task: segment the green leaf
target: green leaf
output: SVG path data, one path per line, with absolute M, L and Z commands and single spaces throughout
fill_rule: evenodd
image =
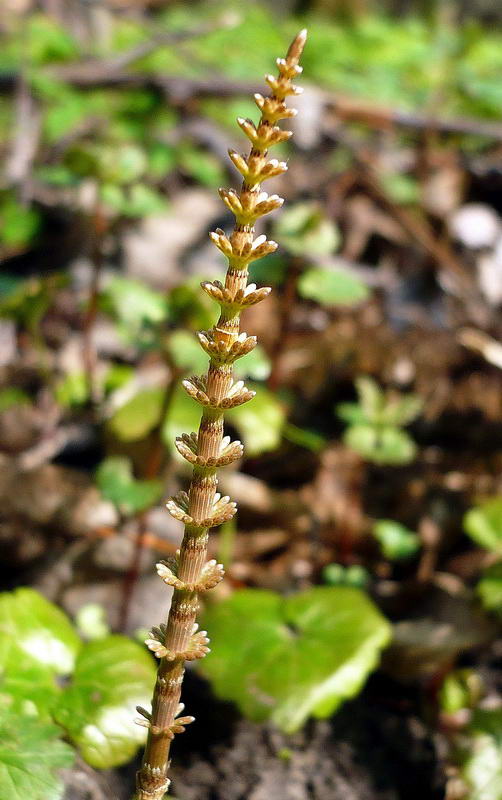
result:
M 496 497 L 485 502 L 469 510 L 464 517 L 463 522 L 466 533 L 472 538 L 475 543 L 484 548 L 496 553 L 502 554 L 502 497 Z
M 134 370 L 132 366 L 125 364 L 114 364 L 110 364 L 110 365 L 104 377 L 104 389 L 106 393 L 112 392 L 128 383 L 134 376 Z
M 203 185 L 211 189 L 216 188 L 224 184 L 226 178 L 219 159 L 209 152 L 196 148 L 189 144 L 185 144 L 178 149 L 178 162 L 180 167 L 183 171 Z
M 6 196 L 0 205 L 0 235 L 5 246 L 14 247 L 20 247 L 28 244 L 38 231 L 40 227 L 41 219 L 40 214 L 36 210 L 21 204 L 15 200 L 12 196 Z
M 369 584 L 370 576 L 367 570 L 360 565 L 352 565 L 345 567 L 338 563 L 333 563 L 325 566 L 322 573 L 323 581 L 329 586 L 352 586 L 358 588 L 363 589 Z
M 370 423 L 370 421 L 365 411 L 360 404 L 356 403 L 345 402 L 336 405 L 336 412 L 342 420 L 352 425 L 364 425 Z
M 208 358 L 202 349 L 194 333 L 189 332 L 185 330 L 177 330 L 169 335 L 168 346 L 170 354 L 177 366 L 192 374 L 206 373 L 208 365 Z
M 326 439 L 318 433 L 309 429 L 301 428 L 291 423 L 285 423 L 282 431 L 284 438 L 291 442 L 314 452 L 320 452 L 324 447 L 326 443 Z
M 242 379 L 249 378 L 256 380 L 265 380 L 270 376 L 271 366 L 270 360 L 261 346 L 257 345 L 253 350 L 236 361 L 234 367 L 234 372 L 235 376 Z
M 501 800 L 502 796 L 502 709 L 478 711 L 475 714 L 469 729 L 471 740 L 471 753 L 464 764 L 463 775 L 472 792 L 469 796 L 472 800 Z
M 134 480 L 132 473 L 132 466 L 129 458 L 116 456 L 105 459 L 99 466 L 96 473 L 96 482 L 104 497 L 114 503 L 123 514 L 133 514 L 151 507 L 161 498 L 164 489 L 163 482 L 155 480 Z
M 103 149 L 102 168 L 102 177 L 104 181 L 119 185 L 128 184 L 138 180 L 145 172 L 147 164 L 145 153 L 141 148 L 133 144 L 127 143 L 118 147 Z
M 394 426 L 403 426 L 412 422 L 419 414 L 423 406 L 422 399 L 417 395 L 410 394 L 408 395 L 388 398 L 380 414 L 380 423 Z
M 343 437 L 345 444 L 364 458 L 375 463 L 385 465 L 403 465 L 412 461 L 416 453 L 416 445 L 407 433 L 397 428 L 391 427 L 383 427 L 368 425 L 353 425 L 346 430 Z
M 361 302 L 369 298 L 369 291 L 365 284 L 357 278 L 349 273 L 341 270 L 334 270 L 322 268 L 312 268 L 305 271 L 299 279 L 298 288 L 299 294 L 303 297 L 317 302 L 324 306 L 343 305 L 353 305 Z
M 243 440 L 248 456 L 258 455 L 263 452 L 275 449 L 280 444 L 282 428 L 285 418 L 284 410 L 274 394 L 261 386 L 248 384 L 248 388 L 256 390 L 256 396 L 249 402 L 229 411 L 226 415 L 228 422 L 235 426 Z
M 183 324 L 191 330 L 205 330 L 211 328 L 214 323 L 215 315 L 214 304 L 206 293 L 201 291 L 200 279 L 195 277 L 182 284 L 173 288 L 167 298 L 170 321 L 179 326 Z
M 453 714 L 463 709 L 473 708 L 478 704 L 483 692 L 483 688 L 481 679 L 477 673 L 471 669 L 465 668 L 455 670 L 446 676 L 441 688 L 439 695 L 440 707 L 446 713 Z
M 2 709 L 0 713 L 0 797 L 4 800 L 59 800 L 63 794 L 64 787 L 55 770 L 72 765 L 74 758 L 74 750 L 60 739 L 61 731 L 57 726 L 27 717 L 21 718 L 17 715 Z
M 170 450 L 174 450 L 174 439 L 184 433 L 198 430 L 201 414 L 200 406 L 191 398 L 186 393 L 181 386 L 178 386 L 175 391 L 163 426 L 162 437 L 165 444 Z
M 105 609 L 99 603 L 87 603 L 80 608 L 76 614 L 75 621 L 79 634 L 84 638 L 89 640 L 102 639 L 110 634 L 110 630 Z
M 319 257 L 332 254 L 339 244 L 340 237 L 336 225 L 324 215 L 323 209 L 317 204 L 313 202 L 304 202 L 293 205 L 283 212 L 275 226 L 274 233 L 279 242 L 294 255 L 308 257 Z
M 14 406 L 30 404 L 30 398 L 28 394 L 18 387 L 7 387 L 7 388 L 0 390 L 0 413 Z
M 127 762 L 145 740 L 145 729 L 134 723 L 136 705 L 149 706 L 155 678 L 155 665 L 143 646 L 120 635 L 111 636 L 87 643 L 82 649 L 78 657 L 71 685 L 62 692 L 54 717 L 67 731 L 71 739 L 79 748 L 84 758 L 91 766 L 102 768 L 118 766 Z
M 55 385 L 55 396 L 58 403 L 65 407 L 73 407 L 85 404 L 89 397 L 89 390 L 88 379 L 84 372 L 74 372 L 66 375 Z
M 36 591 L 29 588 L 20 588 L 13 592 L 0 594 L 0 672 L 2 676 L 0 682 L 0 702 L 23 714 L 46 716 L 59 692 L 54 676 L 65 676 L 72 672 L 76 656 L 82 644 L 65 614 Z
M 58 23 L 47 14 L 38 13 L 31 16 L 26 22 L 26 27 L 24 32 L 26 45 L 26 54 L 28 61 L 38 65 L 69 60 L 78 54 L 78 49 L 75 41 L 64 27 Z
M 167 318 L 167 302 L 163 294 L 152 289 L 140 281 L 117 276 L 110 280 L 102 293 L 100 303 L 104 310 L 112 314 L 123 326 L 125 330 L 134 332 L 146 325 L 154 326 L 159 324 Z
M 476 590 L 484 607 L 488 610 L 494 612 L 502 617 L 502 561 L 487 568 L 484 572 L 477 585 Z
M 355 378 L 355 385 L 361 407 L 363 411 L 367 421 L 371 423 L 380 421 L 380 416 L 385 404 L 385 397 L 383 392 L 376 382 L 372 377 L 362 375 Z
M 385 191 L 394 202 L 400 205 L 404 205 L 417 204 L 420 200 L 420 188 L 416 179 L 413 176 L 395 172 L 397 173 L 381 173 L 380 178 Z
M 165 197 L 153 188 L 143 183 L 132 185 L 126 194 L 124 203 L 121 210 L 124 215 L 131 217 L 143 217 L 163 212 L 167 207 L 167 202 Z
M 421 543 L 418 535 L 401 524 L 393 520 L 385 519 L 381 519 L 376 522 L 373 527 L 373 534 L 379 543 L 383 554 L 387 558 L 391 560 L 397 560 L 409 558 L 415 554 L 420 548 Z
M 123 442 L 136 441 L 145 437 L 159 422 L 162 409 L 163 397 L 163 390 L 159 388 L 151 388 L 140 392 L 115 412 L 108 422 L 109 431 Z
M 288 272 L 288 262 L 279 254 L 272 254 L 251 263 L 249 272 L 250 280 L 260 286 L 280 286 L 286 279 Z
M 202 671 L 210 679 L 217 696 L 236 702 L 243 713 L 251 719 L 258 721 L 270 719 L 288 733 L 297 730 L 311 714 L 321 719 L 330 716 L 343 701 L 357 694 L 376 665 L 380 652 L 390 639 L 390 626 L 366 595 L 353 587 L 316 587 L 300 594 L 284 597 L 268 591 L 256 590 L 239 591 L 204 614 L 203 623 L 211 632 L 212 650 L 201 666 Z

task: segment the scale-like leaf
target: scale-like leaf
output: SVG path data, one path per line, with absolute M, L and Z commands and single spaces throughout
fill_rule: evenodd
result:
M 4 709 L 0 711 L 0 800 L 59 800 L 63 793 L 63 784 L 55 772 L 59 768 L 71 766 L 74 758 L 74 749 L 60 739 L 61 730 L 56 726 L 31 717 L 21 717 Z
M 318 587 L 286 598 L 268 591 L 248 590 L 237 592 L 229 599 L 210 609 L 204 616 L 203 625 L 211 631 L 212 652 L 200 665 L 220 697 L 235 701 L 246 716 L 258 721 L 270 718 L 285 731 L 290 732 L 298 729 L 310 715 L 322 718 L 331 715 L 341 703 L 358 692 L 377 663 L 380 651 L 390 639 L 390 626 L 363 591 L 350 587 Z
M 71 685 L 62 692 L 54 717 L 67 731 L 71 739 L 80 749 L 83 757 L 92 766 L 106 768 L 126 763 L 145 740 L 145 729 L 134 723 L 136 705 L 149 706 L 155 675 L 155 669 L 152 659 L 141 645 L 120 635 L 112 635 L 105 638 L 90 642 L 83 647 L 78 657 Z

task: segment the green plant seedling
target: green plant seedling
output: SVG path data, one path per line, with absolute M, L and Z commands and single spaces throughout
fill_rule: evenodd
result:
M 412 421 L 419 415 L 422 405 L 421 398 L 415 395 L 384 394 L 373 379 L 367 376 L 361 376 L 355 380 L 358 397 L 358 403 L 342 403 L 337 406 L 337 413 L 349 425 L 344 434 L 345 444 L 366 459 L 378 464 L 401 465 L 411 462 L 416 454 L 416 445 L 407 432 L 401 429 Z

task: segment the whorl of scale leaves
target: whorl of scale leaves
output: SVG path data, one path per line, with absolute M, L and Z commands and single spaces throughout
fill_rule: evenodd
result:
M 263 300 L 272 290 L 247 284 L 248 267 L 251 262 L 275 251 L 278 245 L 262 235 L 254 239 L 254 226 L 258 218 L 282 206 L 283 198 L 261 191 L 264 180 L 283 174 L 287 168 L 286 162 L 267 158 L 270 147 L 291 137 L 292 133 L 277 126 L 279 120 L 295 116 L 296 111 L 286 105 L 286 97 L 302 92 L 291 81 L 303 71 L 298 63 L 306 40 L 306 31 L 302 30 L 293 41 L 285 58 L 277 58 L 278 76 L 266 75 L 266 81 L 272 92 L 267 98 L 258 93 L 253 97 L 262 115 L 257 126 L 250 120 L 238 118 L 238 124 L 252 145 L 247 158 L 230 149 L 229 156 L 243 179 L 240 191 L 220 189 L 220 197 L 235 217 L 235 226 L 229 237 L 219 228 L 209 236 L 229 261 L 224 285 L 218 281 L 202 283 L 202 289 L 220 305 L 220 317 L 212 330 L 198 333 L 200 345 L 210 358 L 206 376 L 190 378 L 182 383 L 188 394 L 203 407 L 198 433 L 184 434 L 176 440 L 177 451 L 194 467 L 188 494 L 182 491 L 167 503 L 168 511 L 185 525 L 184 538 L 175 559 L 157 564 L 158 574 L 167 585 L 173 587 L 173 595 L 167 623 L 153 628 L 146 643 L 160 660 L 151 711 L 138 707 L 141 718 L 138 723 L 148 728 L 148 737 L 142 765 L 137 774 L 136 800 L 161 800 L 169 786 L 168 774 L 170 742 L 194 717 L 178 715 L 184 710 L 180 700 L 185 661 L 204 657 L 209 651 L 206 632 L 197 630 L 198 595 L 216 585 L 223 578 L 223 567 L 213 560 L 206 562 L 208 530 L 232 518 L 236 511 L 236 504 L 217 493 L 217 469 L 242 457 L 242 444 L 223 436 L 224 411 L 249 401 L 255 394 L 233 378 L 233 362 L 256 347 L 256 338 L 240 331 L 240 315 L 242 310 Z

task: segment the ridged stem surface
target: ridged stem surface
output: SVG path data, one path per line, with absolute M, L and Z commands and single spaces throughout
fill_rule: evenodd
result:
M 174 590 L 167 623 L 153 629 L 147 643 L 160 659 L 151 712 L 138 708 L 142 718 L 139 722 L 149 728 L 142 767 L 137 773 L 136 800 L 161 800 L 169 786 L 168 776 L 170 744 L 175 734 L 183 731 L 185 725 L 193 721 L 193 717 L 179 717 L 181 689 L 186 661 L 205 656 L 208 651 L 206 632 L 197 630 L 198 595 L 218 584 L 223 575 L 223 567 L 214 561 L 207 562 L 208 529 L 230 519 L 235 514 L 235 503 L 217 494 L 217 469 L 242 457 L 241 442 L 230 442 L 223 434 L 224 411 L 248 401 L 254 396 L 241 382 L 233 382 L 233 362 L 256 346 L 256 338 L 240 332 L 240 315 L 242 310 L 264 299 L 270 292 L 269 288 L 256 289 L 255 284 L 247 285 L 249 263 L 276 250 L 277 244 L 261 236 L 254 240 L 254 226 L 257 219 L 282 205 L 282 198 L 261 193 L 261 182 L 287 171 L 286 163 L 268 159 L 268 149 L 275 144 L 288 139 L 292 134 L 277 127 L 277 120 L 294 116 L 296 112 L 285 105 L 285 97 L 301 92 L 291 80 L 302 71 L 298 64 L 306 38 L 306 31 L 301 31 L 291 44 L 285 59 L 277 59 L 279 77 L 265 76 L 272 93 L 267 98 L 255 94 L 255 101 L 262 114 L 257 127 L 250 120 L 238 119 L 238 124 L 251 142 L 251 150 L 247 158 L 230 150 L 230 158 L 243 177 L 240 193 L 230 190 L 220 190 L 221 197 L 236 218 L 233 231 L 228 239 L 220 228 L 210 238 L 228 258 L 228 267 L 224 285 L 217 281 L 202 284 L 202 288 L 220 304 L 221 312 L 218 321 L 211 331 L 198 333 L 200 343 L 210 359 L 207 376 L 184 381 L 185 389 L 203 408 L 198 434 L 180 436 L 176 442 L 177 449 L 194 467 L 188 494 L 181 492 L 167 503 L 170 513 L 185 524 L 184 537 L 176 558 L 156 565 L 160 576 Z

